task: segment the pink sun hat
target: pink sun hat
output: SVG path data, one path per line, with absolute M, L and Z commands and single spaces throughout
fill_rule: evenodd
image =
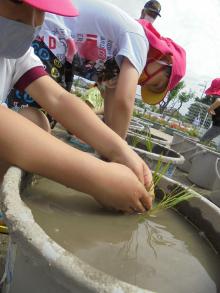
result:
M 215 95 L 220 96 L 220 78 L 218 78 L 214 79 L 211 83 L 211 85 L 205 92 L 206 95 Z
M 144 30 L 150 45 L 150 47 L 155 49 L 161 53 L 157 58 L 159 60 L 161 56 L 169 56 L 171 60 L 172 69 L 169 81 L 167 87 L 164 91 L 160 93 L 156 93 L 149 90 L 143 85 L 141 88 L 141 92 L 142 98 L 144 102 L 152 105 L 160 103 L 160 101 L 164 99 L 168 91 L 172 90 L 175 87 L 185 74 L 186 68 L 186 53 L 184 49 L 179 45 L 169 38 L 162 37 L 153 26 L 153 25 L 146 20 L 142 19 L 137 20 L 142 26 Z
M 79 13 L 77 9 L 74 6 L 71 0 L 23 0 L 19 2 L 21 2 L 25 3 L 33 7 L 45 12 L 49 12 L 55 14 L 65 16 L 75 16 L 79 15 Z

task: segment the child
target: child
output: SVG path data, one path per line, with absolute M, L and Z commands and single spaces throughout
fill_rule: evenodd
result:
M 96 116 L 85 103 L 75 98 L 48 76 L 44 70 L 41 62 L 33 53 L 33 49 L 28 49 L 31 44 L 34 34 L 43 21 L 45 11 L 62 14 L 68 16 L 77 14 L 77 10 L 67 0 L 63 0 L 60 6 L 60 0 L 46 0 L 42 1 L 34 0 L 0 0 L 0 26 L 2 42 L 0 44 L 0 66 L 1 74 L 0 97 L 3 103 L 10 88 L 14 86 L 21 91 L 25 89 L 31 97 L 67 129 L 92 146 L 102 155 L 109 159 L 109 163 L 103 161 L 75 149 L 60 141 L 20 115 L 0 105 L 0 147 L 1 151 L 0 158 L 4 164 L 12 164 L 18 166 L 27 171 L 36 173 L 54 180 L 83 192 L 88 193 L 105 206 L 126 212 L 143 212 L 151 207 L 151 198 L 145 188 L 144 183 L 148 188 L 152 179 L 151 173 L 145 163 L 129 148 L 125 142 L 103 123 Z
M 101 0 L 77 0 L 74 2 L 81 14 L 75 18 L 70 18 L 55 16 L 47 14 L 45 22 L 46 24 L 38 34 L 43 38 L 45 34 L 53 36 L 53 31 L 57 31 L 59 27 L 63 27 L 67 35 L 71 34 L 75 41 L 77 52 L 73 61 L 73 65 L 75 74 L 85 77 L 98 83 L 104 98 L 104 122 L 123 138 L 125 138 L 132 114 L 137 85 L 141 83 L 145 102 L 150 104 L 159 103 L 165 96 L 168 90 L 171 90 L 183 76 L 185 72 L 185 53 L 183 49 L 176 44 L 171 46 L 169 51 L 167 42 L 172 44 L 171 40 L 161 37 L 152 26 L 147 26 L 148 22 L 140 19 L 140 23 L 134 20 L 126 13 L 113 5 Z M 141 77 L 142 72 L 148 72 L 152 77 L 146 80 Z M 54 25 L 49 34 L 47 29 L 49 23 Z M 180 66 L 178 78 L 175 74 L 175 69 Z M 154 46 L 159 46 L 162 51 L 158 51 Z M 144 94 L 148 86 L 148 94 Z M 147 33 L 148 29 L 150 32 L 149 36 Z M 44 42 L 49 42 L 45 38 Z
M 205 92 L 206 95 L 211 97 L 212 99 L 212 103 L 208 109 L 208 112 L 211 116 L 212 114 L 212 127 L 208 129 L 201 139 L 202 142 L 209 141 L 210 141 L 220 135 L 220 78 L 217 78 L 212 81 L 211 85 Z M 219 152 L 220 148 L 220 143 L 217 148 Z

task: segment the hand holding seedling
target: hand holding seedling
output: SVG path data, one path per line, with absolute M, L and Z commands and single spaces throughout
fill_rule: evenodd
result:
M 152 175 L 151 171 L 147 165 L 131 148 L 127 147 L 122 150 L 124 151 L 120 153 L 120 156 L 116 156 L 113 160 L 115 162 L 125 165 L 132 170 L 139 180 L 146 188 L 147 189 L 149 189 L 153 179 L 152 180 Z
M 146 211 L 151 208 L 152 204 L 152 198 L 146 190 L 143 184 L 139 181 L 137 177 L 130 169 L 125 166 L 119 164 L 113 163 L 104 163 L 109 165 L 106 169 L 107 174 L 103 174 L 104 178 L 103 181 L 99 182 L 97 188 L 98 188 L 94 194 L 94 198 L 102 205 L 108 208 L 112 208 L 122 212 L 131 213 L 135 212 L 142 213 Z M 108 178 L 108 180 L 105 179 Z

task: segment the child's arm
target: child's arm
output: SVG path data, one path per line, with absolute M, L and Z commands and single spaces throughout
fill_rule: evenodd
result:
M 129 167 L 137 176 L 141 182 L 149 186 L 152 179 L 150 170 L 140 157 L 134 152 L 130 148 L 125 141 L 124 141 L 113 131 L 102 122 L 85 103 L 71 94 L 70 94 L 62 88 L 48 76 L 43 76 L 30 84 L 27 88 L 27 90 L 32 97 L 54 118 L 62 124 L 65 128 L 78 137 L 89 144 L 99 152 L 103 156 L 107 158 L 111 161 L 123 164 Z
M 120 73 L 118 79 L 117 85 L 115 89 L 106 88 L 104 94 L 105 102 L 104 113 L 104 117 L 106 124 L 123 138 L 125 138 L 127 130 L 129 126 L 130 121 L 133 110 L 134 103 L 138 81 L 139 76 L 137 71 L 135 68 L 127 58 L 124 59 L 120 68 Z
M 27 171 L 36 173 L 54 180 L 83 192 L 90 194 L 103 205 L 127 212 L 137 211 L 141 212 L 151 207 L 151 199 L 143 186 L 131 170 L 122 165 L 114 163 L 107 163 L 75 149 L 54 137 L 17 113 L 0 106 L 0 159 L 14 165 L 18 166 Z
M 215 111 L 214 110 L 219 107 L 220 107 L 220 98 L 216 98 L 215 102 L 211 105 L 210 106 L 208 110 L 208 111 L 211 115 L 215 115 Z

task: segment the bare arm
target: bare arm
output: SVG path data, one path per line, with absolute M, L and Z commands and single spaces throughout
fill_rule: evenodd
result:
M 106 124 L 123 138 L 125 138 L 130 121 L 133 109 L 136 91 L 136 89 L 138 82 L 138 72 L 128 59 L 124 58 L 122 65 L 121 64 L 120 72 L 116 88 L 114 89 L 110 89 L 106 88 L 106 91 L 104 96 L 105 100 L 104 117 Z
M 147 166 L 136 153 L 132 151 L 125 141 L 121 139 L 118 135 L 103 123 L 93 112 L 87 105 L 78 98 L 66 91 L 48 76 L 45 76 L 38 79 L 30 85 L 28 86 L 27 90 L 32 97 L 49 113 L 67 129 L 92 146 L 102 155 L 111 161 L 123 164 L 130 168 L 137 176 L 140 181 L 148 186 L 149 186 L 152 179 L 151 172 Z
M 95 115 L 88 105 L 72 94 L 68 93 L 48 76 L 45 76 L 38 79 L 30 85 L 27 88 L 28 93 L 53 117 L 63 125 L 66 129 L 92 146 L 101 154 L 112 161 L 115 155 L 114 150 L 122 150 L 126 146 L 124 142 Z
M 144 188 L 132 171 L 123 165 L 112 163 L 106 163 L 91 156 L 75 149 L 54 137 L 17 113 L 0 106 L 0 159 L 14 165 L 18 166 L 27 171 L 36 173 L 57 181 L 70 187 L 89 194 L 102 204 L 109 207 L 124 211 L 131 212 L 132 210 L 141 211 L 151 207 L 151 200 Z
M 215 114 L 214 110 L 219 107 L 220 107 L 220 98 L 217 98 L 213 104 L 209 107 L 208 112 L 213 115 Z

